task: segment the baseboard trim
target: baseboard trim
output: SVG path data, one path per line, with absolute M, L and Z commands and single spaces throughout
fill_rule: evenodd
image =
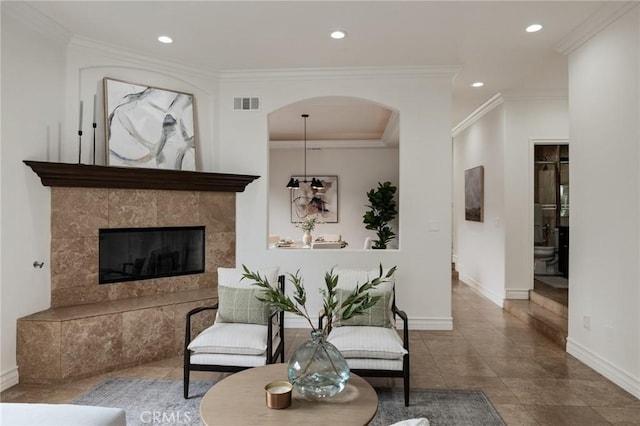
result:
M 477 293 L 487 299 L 491 301 L 503 309 L 504 299 L 500 295 L 489 289 L 480 283 L 467 276 L 463 272 L 458 271 L 459 275 L 459 280 L 468 286 Z
M 507 289 L 506 292 L 506 299 L 510 299 L 527 300 L 529 299 L 529 289 Z
M 577 343 L 568 337 L 566 348 L 567 352 L 598 372 L 640 400 L 640 378 L 634 377 L 630 374 L 620 369 L 605 359 L 589 350 L 589 349 Z
M 453 317 L 443 318 L 437 318 L 413 317 L 409 316 L 409 330 L 424 330 L 445 331 L 449 331 L 453 330 Z M 285 328 L 293 328 L 310 329 L 310 325 L 305 319 L 298 316 L 285 317 Z M 398 319 L 396 328 L 401 329 L 403 326 L 402 320 Z M 315 318 L 311 318 L 313 323 L 317 326 L 318 320 L 316 316 Z
M 0 391 L 3 391 L 19 383 L 18 367 L 16 366 L 4 372 L 0 376 Z

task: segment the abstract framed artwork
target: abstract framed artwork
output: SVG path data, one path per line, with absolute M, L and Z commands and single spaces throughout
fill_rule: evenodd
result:
M 110 166 L 119 166 L 181 170 L 196 170 L 196 143 L 194 119 L 194 97 L 190 94 L 136 84 L 108 78 L 104 78 L 104 92 L 106 121 L 105 125 L 107 152 L 106 164 Z
M 478 166 L 465 171 L 465 219 L 469 221 L 483 222 L 484 174 L 484 166 Z
M 300 223 L 307 215 L 316 214 L 323 223 L 338 223 L 338 176 L 313 176 L 321 181 L 323 185 L 323 189 L 315 189 L 311 188 L 311 177 L 307 177 L 306 183 L 304 176 L 292 176 L 293 179 L 299 180 L 299 188 L 291 190 L 291 223 Z

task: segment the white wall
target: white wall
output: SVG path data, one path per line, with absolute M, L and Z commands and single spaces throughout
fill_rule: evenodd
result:
M 373 188 L 377 188 L 377 183 L 388 181 L 397 186 L 399 173 L 397 148 L 387 149 L 371 148 L 367 149 L 331 149 L 309 150 L 307 154 L 307 175 L 336 175 L 338 179 L 338 223 L 319 224 L 313 233 L 315 237 L 325 233 L 334 233 L 341 234 L 344 241 L 349 242 L 348 250 L 361 250 L 366 237 L 377 239 L 376 232 L 364 229 L 363 217 L 368 201 L 366 193 Z M 292 175 L 301 175 L 303 170 L 303 154 L 301 149 L 270 149 L 269 169 L 269 222 L 268 233 L 295 240 L 301 240 L 302 231 L 291 222 L 290 207 L 291 203 L 290 198 L 291 191 L 284 186 Z M 394 225 L 393 230 L 397 235 L 398 229 Z
M 67 162 L 77 162 L 78 156 L 77 119 L 80 99 L 84 102 L 84 132 L 82 154 L 82 162 L 89 165 L 92 160 L 92 135 L 91 128 L 94 94 L 98 95 L 98 123 L 96 137 L 96 164 L 106 164 L 105 143 L 103 77 L 193 94 L 196 119 L 196 151 L 197 163 L 201 171 L 213 171 L 212 163 L 215 132 L 215 93 L 216 81 L 213 75 L 182 65 L 159 60 L 132 52 L 128 52 L 126 48 L 110 46 L 97 41 L 78 37 L 73 37 L 67 53 L 67 71 L 66 79 L 67 91 L 66 114 L 69 119 L 60 160 Z
M 469 123 L 468 127 L 456 130 L 454 141 L 454 254 L 460 279 L 500 306 L 504 299 L 528 299 L 528 290 L 533 287 L 533 223 L 532 166 L 531 145 L 534 140 L 551 140 L 567 142 L 568 134 L 568 108 L 566 97 L 499 96 L 487 102 L 486 108 L 476 112 L 477 120 Z M 464 220 L 464 171 L 477 165 L 485 165 L 485 223 L 471 222 Z
M 640 7 L 636 7 L 569 54 L 569 77 L 571 148 L 571 210 L 569 322 L 568 351 L 640 399 L 640 198 L 639 193 L 640 171 Z M 583 327 L 584 316 L 590 317 L 590 330 Z
M 284 271 L 293 272 L 300 268 L 308 287 L 310 312 L 319 312 L 320 299 L 316 289 L 320 287 L 324 273 L 333 266 L 350 267 L 376 266 L 381 261 L 385 266 L 398 265 L 398 302 L 409 313 L 411 328 L 451 328 L 450 258 L 451 155 L 450 142 L 451 70 L 433 72 L 429 69 L 349 69 L 269 72 L 225 73 L 221 75 L 220 98 L 220 157 L 225 159 L 220 165 L 221 171 L 262 175 L 237 196 L 237 262 L 251 266 L 278 265 Z M 268 231 L 268 198 L 269 180 L 267 115 L 272 111 L 300 100 L 320 96 L 350 96 L 380 103 L 400 113 L 399 189 L 400 231 L 401 250 L 342 251 L 268 250 L 265 242 Z M 261 110 L 257 112 L 234 112 L 232 108 L 234 96 L 257 96 L 261 98 Z M 440 231 L 429 232 L 429 222 Z M 297 325 L 291 320 L 289 326 Z
M 533 288 L 533 161 L 531 145 L 534 140 L 554 140 L 558 143 L 566 143 L 569 136 L 568 102 L 566 96 L 540 99 L 524 97 L 510 97 L 505 95 L 504 191 L 505 195 L 504 203 L 505 257 L 505 280 L 506 298 L 517 298 L 528 299 L 528 290 Z
M 504 105 L 498 105 L 484 115 L 477 121 L 454 138 L 453 158 L 454 206 L 453 214 L 456 225 L 454 251 L 459 279 L 469 285 L 501 307 L 504 297 L 505 279 L 504 180 L 504 149 L 505 139 L 504 132 L 505 120 Z M 484 165 L 484 222 L 465 221 L 465 170 Z
M 2 2 L 2 207 L 1 330 L 1 384 L 3 389 L 17 383 L 16 354 L 16 319 L 50 307 L 50 191 L 22 161 L 26 159 L 76 163 L 78 159 L 78 117 L 79 101 L 84 100 L 84 114 L 82 163 L 91 163 L 91 128 L 94 93 L 99 95 L 99 118 L 102 113 L 102 78 L 108 77 L 191 93 L 195 96 L 196 104 L 199 165 L 203 171 L 212 171 L 215 145 L 215 100 L 216 76 L 186 66 L 149 58 L 121 47 L 115 47 L 82 38 L 64 39 L 64 32 L 49 21 L 44 21 L 28 6 Z M 96 164 L 105 164 L 104 122 L 102 118 L 98 120 Z M 32 267 L 33 260 L 46 262 L 42 270 Z
M 1 228 L 1 245 L 2 249 L 0 282 L 1 300 L 0 388 L 4 389 L 18 382 L 16 359 L 16 319 L 49 307 L 50 295 L 50 278 L 49 257 L 50 191 L 42 186 L 37 176 L 22 161 L 26 159 L 47 160 L 48 148 L 54 153 L 59 140 L 59 129 L 63 122 L 65 55 L 64 41 L 35 31 L 22 21 L 18 11 L 12 11 L 3 1 L 1 34 L 2 70 L 1 190 L 2 209 Z M 42 269 L 33 268 L 35 260 L 46 263 Z

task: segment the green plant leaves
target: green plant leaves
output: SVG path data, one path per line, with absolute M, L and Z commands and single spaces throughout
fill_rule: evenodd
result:
M 396 266 L 392 267 L 383 277 L 384 270 L 381 263 L 379 269 L 379 276 L 355 287 L 339 307 L 336 294 L 339 278 L 334 272 L 334 268 L 325 273 L 325 288 L 320 290 L 323 297 L 323 314 L 327 319 L 323 331 L 326 335 L 330 332 L 334 318 L 339 314 L 345 320 L 361 314 L 377 303 L 381 296 L 377 295 L 371 295 L 369 292 L 392 276 L 396 270 Z M 288 273 L 288 279 L 294 285 L 293 300 L 280 289 L 271 285 L 266 278 L 255 272 L 251 271 L 243 264 L 243 279 L 253 280 L 253 285 L 260 287 L 264 290 L 264 296 L 257 299 L 276 308 L 305 318 L 310 324 L 312 329 L 316 330 L 307 311 L 306 305 L 307 299 L 303 281 L 299 274 L 299 270 L 294 274 Z
M 374 240 L 372 248 L 377 249 L 385 249 L 388 242 L 394 238 L 395 234 L 387 224 L 394 219 L 398 213 L 395 199 L 395 195 L 397 188 L 388 181 L 383 183 L 378 182 L 378 186 L 377 190 L 372 189 L 366 194 L 370 203 L 366 206 L 372 210 L 366 212 L 363 216 L 363 221 L 366 229 L 376 231 L 378 239 Z

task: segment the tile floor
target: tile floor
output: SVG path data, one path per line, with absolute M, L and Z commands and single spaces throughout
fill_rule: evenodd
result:
M 454 331 L 410 331 L 410 339 L 412 388 L 431 388 L 482 389 L 509 425 L 575 425 L 640 424 L 640 401 L 560 349 L 545 337 L 510 314 L 479 296 L 466 286 L 454 279 L 453 292 Z M 106 374 L 71 383 L 55 386 L 17 385 L 1 393 L 0 400 L 4 402 L 31 402 L 64 403 L 72 400 L 100 381 Z M 182 379 L 181 358 L 177 357 L 107 374 L 118 377 Z M 307 330 L 287 329 L 287 353 L 309 338 Z M 374 385 L 402 387 L 400 379 L 370 379 Z M 216 373 L 192 372 L 192 380 L 214 380 L 221 377 Z

